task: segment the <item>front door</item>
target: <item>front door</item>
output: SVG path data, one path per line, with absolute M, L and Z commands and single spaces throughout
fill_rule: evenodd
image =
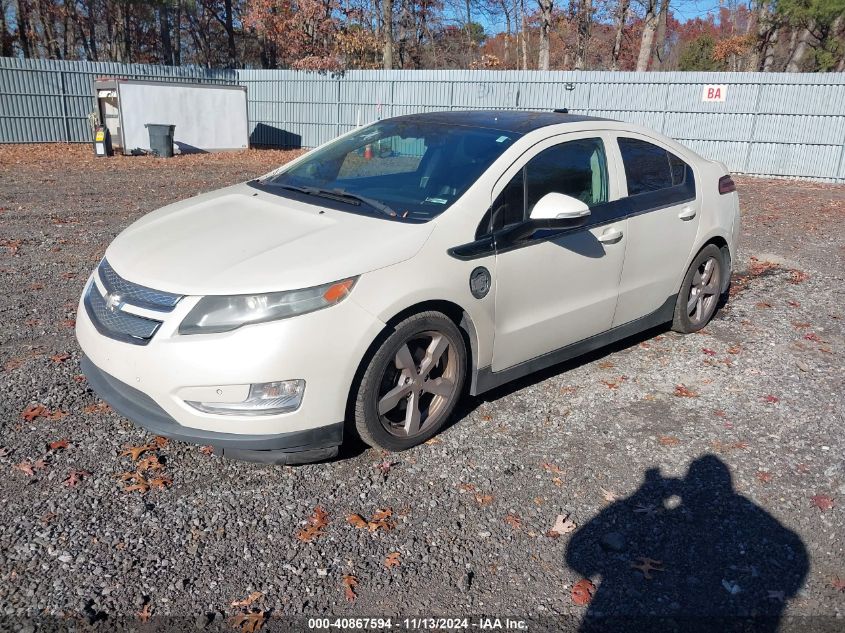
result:
M 533 359 L 609 329 L 613 321 L 626 246 L 627 219 L 613 221 L 615 209 L 612 201 L 618 197 L 619 185 L 609 171 L 605 148 L 607 141 L 601 134 L 590 133 L 549 139 L 538 145 L 509 170 L 498 184 L 491 212 L 491 231 L 522 221 L 529 217 L 534 204 L 547 193 L 556 192 L 579 198 L 591 208 L 588 224 L 575 230 L 557 231 L 542 230 L 512 243 L 497 243 L 496 271 L 495 332 L 492 369 L 496 372 Z

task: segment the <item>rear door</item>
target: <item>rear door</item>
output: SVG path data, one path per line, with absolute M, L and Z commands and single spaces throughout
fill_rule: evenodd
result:
M 622 185 L 625 189 L 624 208 L 628 215 L 627 246 L 613 325 L 618 326 L 650 314 L 669 301 L 674 302 L 674 296 L 678 291 L 697 233 L 701 209 L 692 167 L 653 138 L 631 133 L 619 133 L 613 145 L 617 160 L 623 169 Z

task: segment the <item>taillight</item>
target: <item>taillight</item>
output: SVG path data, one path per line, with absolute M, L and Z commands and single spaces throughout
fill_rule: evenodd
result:
M 719 193 L 723 195 L 736 191 L 736 187 L 731 175 L 725 175 L 720 178 L 718 184 Z

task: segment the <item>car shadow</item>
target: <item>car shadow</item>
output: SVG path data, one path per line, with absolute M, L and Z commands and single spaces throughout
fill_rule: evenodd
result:
M 705 454 L 692 461 L 684 478 L 664 478 L 656 467 L 646 471 L 640 487 L 628 497 L 613 502 L 573 533 L 566 551 L 566 565 L 595 584 L 582 583 L 589 606 L 580 628 L 581 632 L 646 630 L 650 631 L 717 632 L 738 631 L 777 632 L 788 599 L 796 595 L 810 570 L 807 551 L 800 537 L 755 503 L 735 491 L 729 467 L 715 455 Z
M 611 354 L 634 346 L 653 338 L 670 330 L 670 323 L 648 329 L 617 342 L 569 360 L 538 371 L 500 386 L 477 396 L 468 395 L 469 384 L 465 387 L 465 392 L 449 421 L 444 426 L 441 432 L 467 417 L 477 408 L 483 404 L 497 401 L 521 390 L 585 365 L 595 362 Z

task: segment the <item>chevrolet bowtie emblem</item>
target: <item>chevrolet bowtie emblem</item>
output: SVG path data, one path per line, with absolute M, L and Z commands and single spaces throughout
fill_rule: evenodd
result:
M 118 310 L 122 307 L 123 303 L 122 296 L 116 293 L 108 293 L 105 298 L 105 303 L 107 308 L 110 312 L 114 312 Z

